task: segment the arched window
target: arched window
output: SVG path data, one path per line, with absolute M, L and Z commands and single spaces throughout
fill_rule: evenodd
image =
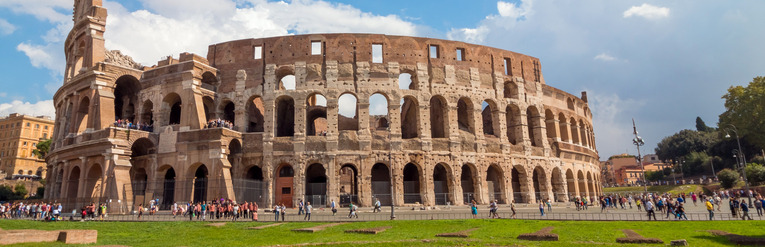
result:
M 357 99 L 354 95 L 349 93 L 344 93 L 346 94 L 341 95 L 338 101 L 339 114 L 338 119 L 338 130 L 359 130 L 358 115 Z

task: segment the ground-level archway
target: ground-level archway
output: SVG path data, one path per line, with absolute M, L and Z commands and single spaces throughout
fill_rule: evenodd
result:
M 392 205 L 392 197 L 391 190 L 392 192 L 391 184 L 390 171 L 387 165 L 382 163 L 377 163 L 372 166 L 371 172 L 371 191 L 373 200 L 379 200 L 382 205 L 387 206 Z
M 358 172 L 355 166 L 351 164 L 346 164 L 341 167 L 339 179 L 340 186 L 339 191 L 340 189 L 340 204 L 344 205 L 352 203 L 357 204 L 359 203 L 358 176 Z
M 521 166 L 513 166 L 511 173 L 511 181 L 513 192 L 513 200 L 517 203 L 528 203 L 530 198 L 528 193 L 527 182 L 527 178 L 525 169 Z
M 503 205 L 508 203 L 506 196 L 504 194 L 505 189 L 504 188 L 504 181 L 503 183 L 504 176 L 501 167 L 493 164 L 488 167 L 486 174 L 487 186 L 489 194 L 489 199 L 492 201 L 496 200 Z
M 308 166 L 306 170 L 305 185 L 305 201 L 310 202 L 314 207 L 318 207 L 321 205 L 326 205 L 327 187 L 328 186 L 327 179 L 326 171 L 323 165 L 318 163 L 315 163 Z
M 162 167 L 167 170 L 164 171 L 163 182 L 162 181 L 163 189 L 162 187 L 163 197 L 162 195 L 163 201 L 162 200 L 163 207 L 168 207 L 174 203 L 175 203 L 175 197 L 176 174 L 174 169 L 167 164 L 166 167 Z
M 193 190 L 193 195 L 192 202 L 202 202 L 207 201 L 208 184 L 209 182 L 208 180 L 209 172 L 207 168 L 204 164 L 200 164 L 194 173 Z
M 476 192 L 477 194 L 476 188 L 479 187 L 475 185 L 476 180 L 474 179 L 475 175 L 474 168 L 472 165 L 466 164 L 461 167 L 461 185 L 463 196 L 463 203 L 469 203 L 473 200 L 476 200 Z
M 279 166 L 276 171 L 277 177 L 275 183 L 275 203 L 279 205 L 283 205 L 287 207 L 292 207 L 293 203 L 292 204 L 294 177 L 294 171 L 291 165 L 285 163 Z
M 433 174 L 433 181 L 435 200 L 435 205 L 445 205 L 452 200 L 451 199 L 452 196 L 450 192 L 451 190 L 450 182 L 451 174 L 448 169 L 446 165 L 439 163 L 434 167 Z
M 565 188 L 566 184 L 563 178 L 560 168 L 556 167 L 552 171 L 551 176 L 552 180 L 551 181 L 553 195 L 552 196 L 555 202 L 567 202 L 567 197 Z
M 416 165 L 412 163 L 408 163 L 404 168 L 403 173 L 404 203 L 410 204 L 415 203 L 422 203 L 420 185 L 420 173 L 419 169 Z

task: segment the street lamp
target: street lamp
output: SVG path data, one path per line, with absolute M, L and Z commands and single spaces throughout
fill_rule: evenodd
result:
M 640 153 L 640 146 L 642 146 L 645 144 L 643 139 L 639 136 L 638 137 L 638 132 L 636 129 L 634 118 L 633 119 L 633 133 L 635 137 L 634 139 L 633 137 L 633 144 L 636 145 L 638 152 L 638 156 L 637 160 L 640 165 L 642 173 L 642 178 L 645 192 L 647 195 L 647 186 L 645 178 L 645 172 L 644 167 L 642 163 L 642 157 Z
M 752 208 L 752 202 L 749 185 L 745 170 L 746 166 L 746 163 L 744 154 L 742 148 L 741 150 L 740 140 L 735 126 L 731 124 L 727 124 L 731 127 L 731 129 L 736 135 L 737 142 L 738 146 L 738 152 L 740 152 L 740 156 L 743 166 L 741 167 L 740 168 L 742 172 L 744 179 L 746 188 L 746 192 L 748 199 L 750 208 Z M 726 128 L 726 138 L 730 138 L 730 136 Z M 735 157 L 736 151 L 735 153 L 734 151 L 734 159 Z M 737 165 L 739 164 L 737 159 Z

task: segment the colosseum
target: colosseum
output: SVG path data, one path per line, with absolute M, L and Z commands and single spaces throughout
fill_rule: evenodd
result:
M 595 147 L 592 119 L 585 91 L 578 97 L 545 84 L 538 58 L 489 47 L 439 39 L 371 34 L 314 34 L 239 40 L 210 45 L 206 57 L 188 53 L 163 59 L 153 66 L 141 66 L 127 56 L 104 48 L 107 12 L 99 0 L 76 0 L 73 26 L 65 42 L 66 68 L 64 83 L 54 96 L 56 111 L 54 143 L 46 161 L 49 181 L 44 198 L 61 202 L 69 209 L 89 202 L 107 202 L 112 210 L 125 210 L 155 198 L 165 207 L 176 201 L 201 201 L 222 198 L 268 206 L 278 203 L 293 207 L 300 199 L 324 206 L 332 200 L 344 205 L 351 202 L 370 207 L 376 199 L 384 205 L 409 206 L 462 205 L 472 199 L 483 205 L 494 199 L 502 203 L 533 203 L 541 199 L 565 202 L 577 196 L 592 197 L 601 194 L 598 155 Z

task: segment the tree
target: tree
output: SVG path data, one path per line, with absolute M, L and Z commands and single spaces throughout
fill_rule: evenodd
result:
M 15 200 L 17 199 L 15 194 L 13 192 L 12 188 L 8 185 L 0 185 L 0 201 L 4 201 Z
M 667 160 L 685 156 L 693 152 L 702 152 L 706 151 L 719 140 L 719 135 L 717 131 L 706 132 L 702 132 L 686 129 L 667 137 L 663 138 L 661 142 L 656 145 L 655 152 L 659 157 L 660 160 Z
M 696 130 L 700 132 L 704 132 L 713 130 L 713 128 L 707 126 L 703 120 L 699 117 L 697 115 L 696 122 Z
M 755 163 L 748 163 L 746 169 L 746 176 L 749 183 L 757 183 L 765 181 L 765 168 L 763 165 Z
M 725 169 L 717 173 L 718 178 L 721 182 L 721 187 L 728 189 L 733 187 L 738 180 L 739 176 L 739 173 L 733 170 L 729 169 Z
M 721 98 L 725 100 L 725 105 L 726 111 L 719 115 L 719 128 L 725 128 L 728 124 L 732 124 L 737 127 L 738 133 L 741 136 L 759 149 L 765 149 L 765 128 L 761 128 L 765 125 L 765 102 L 762 100 L 765 99 L 765 77 L 756 77 L 746 87 L 740 86 L 731 86 L 726 94 Z
M 32 150 L 33 154 L 34 154 L 40 159 L 44 159 L 48 152 L 51 144 L 52 139 L 48 139 L 37 143 L 36 149 Z
M 663 180 L 665 177 L 665 175 L 663 171 L 659 170 L 660 171 L 646 171 L 646 179 L 649 181 L 656 181 Z
M 28 194 L 28 191 L 23 183 L 19 183 L 15 186 L 14 190 L 14 194 L 15 194 L 17 198 L 22 199 Z

